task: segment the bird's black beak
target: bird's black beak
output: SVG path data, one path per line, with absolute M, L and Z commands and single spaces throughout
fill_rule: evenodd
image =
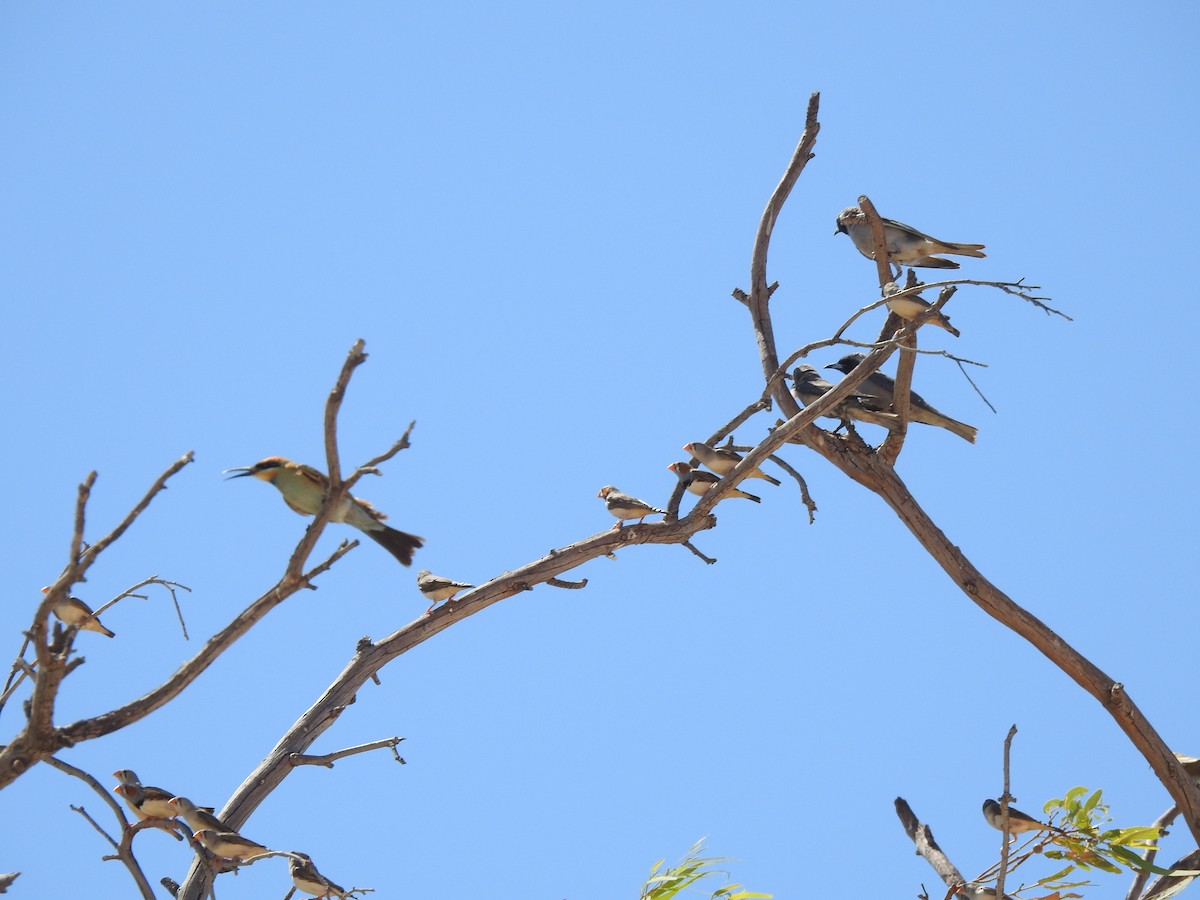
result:
M 253 470 L 252 467 L 240 467 L 222 471 L 224 472 L 222 474 L 229 476 L 225 480 L 229 480 L 238 477 L 243 477 L 251 475 Z
M 839 222 L 835 230 L 834 234 L 836 235 L 840 233 L 848 233 L 847 229 L 845 228 L 844 224 Z

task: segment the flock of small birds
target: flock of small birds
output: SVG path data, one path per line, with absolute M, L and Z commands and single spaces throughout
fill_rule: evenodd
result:
M 119 785 L 114 790 L 140 819 L 183 819 L 192 830 L 194 839 L 217 859 L 236 864 L 272 851 L 228 828 L 205 807 L 198 807 L 187 798 L 141 783 L 132 770 L 118 770 Z M 323 473 L 309 466 L 274 455 L 247 467 L 227 470 L 231 477 L 250 476 L 276 486 L 289 508 L 302 515 L 317 515 L 330 483 Z M 895 220 L 882 219 L 890 263 L 945 269 L 959 268 L 959 264 L 937 254 L 984 257 L 984 245 L 943 242 Z M 406 567 L 425 539 L 383 524 L 387 517 L 368 502 L 347 494 L 329 519 L 352 526 L 382 546 Z M 893 409 L 894 380 L 876 371 L 826 416 L 832 419 L 861 422 L 895 430 L 899 421 Z M 740 452 L 694 440 L 682 448 L 709 471 L 680 460 L 667 466 L 693 495 L 704 496 L 743 459 Z M 617 521 L 614 530 L 635 519 L 639 524 L 648 516 L 667 512 L 606 484 L 597 494 Z M 296 888 L 319 897 L 345 897 L 347 892 L 320 874 L 306 854 L 289 853 L 292 878 Z M 941 413 L 914 391 L 910 393 L 909 416 L 911 421 L 943 428 L 973 443 L 978 429 Z M 58 602 L 51 611 L 61 621 L 75 628 L 114 637 L 85 602 L 72 596 Z M 791 391 L 801 405 L 808 406 L 834 387 L 813 366 L 799 364 L 791 375 Z M 848 207 L 837 216 L 837 233 L 847 233 L 863 256 L 874 260 L 874 246 L 866 217 L 858 207 Z M 475 586 L 419 570 L 416 587 L 430 603 L 427 615 L 437 604 Z M 889 310 L 909 320 L 928 312 L 931 304 L 891 283 L 884 290 Z M 1010 833 L 1048 827 L 1009 807 Z M 864 354 L 852 353 L 825 367 L 848 375 L 863 359 Z M 940 311 L 926 321 L 957 336 L 958 332 Z M 988 821 L 997 827 L 999 806 L 990 800 L 983 807 Z M 779 486 L 780 480 L 756 468 L 746 475 Z M 760 496 L 736 488 L 728 496 L 760 503 Z
M 268 847 L 247 838 L 228 827 L 214 815 L 212 807 L 199 807 L 187 798 L 157 787 L 142 784 L 133 770 L 123 769 L 112 773 L 121 782 L 113 789 L 140 821 L 182 818 L 191 831 L 193 839 L 211 855 L 213 866 L 229 864 L 238 865 L 265 854 L 274 853 Z M 295 888 L 318 897 L 347 897 L 350 893 L 321 874 L 308 855 L 297 851 L 288 851 L 289 867 Z
M 942 258 L 938 253 L 983 258 L 984 245 L 944 242 L 900 222 L 885 218 L 881 219 L 890 264 L 957 270 L 959 262 Z M 856 390 L 827 414 L 826 418 L 877 425 L 894 432 L 899 426 L 899 418 L 893 410 L 895 383 L 888 375 L 875 371 Z M 729 448 L 714 448 L 702 442 L 691 442 L 682 448 L 711 471 L 698 469 L 688 462 L 675 462 L 668 466 L 694 495 L 704 495 L 743 458 Z M 940 412 L 914 391 L 910 391 L 909 421 L 943 428 L 970 442 L 975 442 L 977 429 Z M 615 529 L 634 519 L 640 524 L 646 516 L 665 512 L 610 485 L 604 486 L 598 495 L 618 521 Z M 834 387 L 810 364 L 797 365 L 791 376 L 791 393 L 802 406 L 808 406 Z M 874 260 L 874 243 L 865 214 L 857 207 L 848 207 L 838 215 L 836 233 L 847 233 L 861 254 Z M 931 305 L 915 293 L 905 292 L 893 281 L 884 287 L 888 310 L 909 321 L 931 310 Z M 826 367 L 849 375 L 866 356 L 861 353 L 850 353 Z M 926 321 L 957 336 L 959 332 L 939 309 Z M 760 497 L 736 488 L 728 496 L 762 502 Z M 756 468 L 746 477 L 763 479 L 777 485 L 780 481 Z

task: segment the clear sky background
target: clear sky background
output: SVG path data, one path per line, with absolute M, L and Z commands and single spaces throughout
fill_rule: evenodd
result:
M 882 212 L 947 239 L 988 245 L 963 275 L 1039 283 L 1072 323 L 981 288 L 960 291 L 948 310 L 963 337 L 924 332 L 922 341 L 989 364 L 974 374 L 995 415 L 947 361 L 922 362 L 916 388 L 940 409 L 981 428 L 975 447 L 942 430 L 913 427 L 898 469 L 928 512 L 986 575 L 1127 687 L 1173 748 L 1200 755 L 1194 686 L 1196 430 L 1179 390 L 1197 379 L 1195 284 L 1197 15 L 1195 4 L 1018 3 L 879 5 L 875 3 L 9 4 L 0 15 L 2 354 L 9 430 L 0 458 L 10 486 L 0 630 L 14 654 L 40 596 L 65 563 L 76 484 L 98 469 L 87 537 L 105 534 L 171 461 L 192 449 L 197 457 L 76 592 L 94 606 L 153 573 L 186 584 L 187 643 L 164 594 L 121 603 L 104 618 L 119 637 L 79 636 L 87 664 L 66 682 L 57 713 L 63 723 L 127 702 L 160 682 L 278 577 L 305 524 L 263 483 L 222 480 L 221 471 L 276 454 L 321 465 L 323 402 L 351 344 L 364 337 L 371 360 L 356 373 L 340 423 L 344 465 L 381 453 L 414 418 L 413 446 L 359 488 L 402 528 L 427 537 L 416 566 L 476 584 L 613 524 L 595 492 L 607 482 L 662 505 L 676 480 L 665 467 L 758 395 L 762 379 L 748 316 L 729 291 L 745 287 L 757 219 L 797 142 L 809 93 L 822 92 L 820 142 L 776 229 L 769 266 L 780 355 L 827 334 L 877 294 L 874 270 L 833 227 L 836 213 L 866 192 Z M 465 621 L 390 665 L 312 750 L 321 753 L 398 733 L 407 767 L 380 752 L 293 773 L 242 829 L 271 848 L 306 850 L 333 879 L 390 897 L 603 900 L 634 896 L 652 863 L 706 836 L 740 882 L 783 899 L 861 893 L 902 899 L 939 884 L 901 830 L 892 800 L 906 797 L 964 873 L 979 873 L 999 851 L 978 807 L 1000 791 L 1002 737 L 1015 721 L 1013 792 L 1028 812 L 1077 785 L 1103 788 L 1119 825 L 1149 824 L 1171 801 L 1098 704 L 955 589 L 882 503 L 809 451 L 784 454 L 807 477 L 820 511 L 809 526 L 795 484 L 763 488 L 762 506 L 732 499 L 697 544 L 720 562 L 709 568 L 681 547 L 636 547 L 582 567 L 586 591 L 538 588 Z M 425 610 L 411 571 L 369 542 L 274 612 L 167 708 L 123 732 L 61 754 L 104 780 L 118 767 L 217 808 L 350 659 L 359 636 L 383 637 Z M 0 871 L 23 870 L 18 896 L 132 896 L 132 883 L 70 803 L 112 818 L 82 784 L 41 765 L 0 794 Z M 220 898 L 282 897 L 291 882 L 276 859 L 220 880 Z M 189 851 L 159 833 L 135 842 L 150 879 L 185 874 Z M 738 440 L 756 443 L 775 419 L 769 412 L 742 426 Z M 1098 875 L 1097 897 L 1123 897 L 1129 879 Z M 17 701 L 0 718 L 2 736 L 19 726 Z M 318 551 L 355 533 L 331 526 Z M 854 334 L 869 341 L 881 323 L 875 313 Z M 1166 856 L 1188 849 L 1180 828 Z

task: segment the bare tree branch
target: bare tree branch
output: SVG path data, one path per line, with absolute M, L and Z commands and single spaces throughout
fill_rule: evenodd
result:
M 144 827 L 151 827 L 142 823 L 131 827 L 119 805 L 94 777 L 80 769 L 52 757 L 45 760 L 49 765 L 65 773 L 81 780 L 96 792 L 112 810 L 121 828 L 123 837 L 120 843 L 107 833 L 86 810 L 83 806 L 70 805 L 70 808 L 81 815 L 114 848 L 115 854 L 104 859 L 117 859 L 125 866 L 143 898 L 154 900 L 153 891 L 132 850 L 132 837 Z
M 780 410 L 791 418 L 731 471 L 721 483 L 735 483 L 775 449 L 775 437 L 784 431 L 820 454 L 846 475 L 882 498 L 932 557 L 971 600 L 993 618 L 1032 644 L 1103 706 L 1146 759 L 1179 806 L 1194 838 L 1200 843 L 1200 790 L 1179 768 L 1171 751 L 1123 688 L 1058 635 L 988 581 L 931 520 L 891 466 L 877 456 L 811 425 L 813 411 L 829 409 L 883 362 L 892 349 L 883 346 L 871 351 L 859 366 L 801 414 L 794 398 L 775 381 L 774 395 Z M 765 380 L 769 382 L 779 369 L 765 290 L 750 296 L 754 328 Z M 752 262 L 752 285 L 765 284 L 766 250 L 758 244 L 769 241 L 770 229 L 761 225 Z M 717 498 L 713 489 L 692 511 L 706 511 Z M 806 123 L 805 136 L 811 133 L 815 111 L 810 103 L 810 120 Z M 769 203 L 772 226 L 779 210 Z M 797 163 L 794 158 L 787 171 L 791 172 Z M 972 283 L 965 279 L 945 283 Z
M 389 662 L 452 625 L 500 601 L 541 584 L 598 557 L 609 555 L 620 549 L 645 544 L 681 544 L 697 532 L 716 526 L 716 519 L 710 514 L 694 510 L 680 520 L 627 526 L 618 530 L 609 529 L 554 551 L 543 558 L 512 571 L 451 600 L 377 642 L 361 640 L 352 659 L 323 694 L 290 728 L 254 771 L 242 783 L 218 815 L 233 829 L 240 828 L 262 801 L 293 771 L 292 756 L 300 755 L 334 723 L 365 683 Z M 194 863 L 180 889 L 179 900 L 198 900 L 204 893 L 206 876 L 200 867 Z
M 792 158 L 766 205 L 756 235 L 751 264 L 751 288 L 747 304 L 749 308 L 766 380 L 779 368 L 772 325 L 768 312 L 768 305 L 773 289 L 767 285 L 767 259 L 771 235 L 779 214 L 791 191 L 808 162 L 815 155 L 812 151 L 820 128 L 818 117 L 820 94 L 814 92 L 809 100 L 803 133 Z
M 392 737 L 348 748 L 328 754 L 320 755 L 292 754 L 289 758 L 290 763 L 295 766 L 306 765 L 314 765 L 327 767 L 332 769 L 336 760 L 349 756 L 384 748 L 390 749 L 395 759 L 402 764 L 406 763 L 396 750 L 397 745 L 405 739 L 401 737 Z
M 930 827 L 920 821 L 904 799 L 897 796 L 894 802 L 897 814 L 906 833 L 913 842 L 917 852 L 931 865 L 938 876 L 949 888 L 954 889 L 966 882 L 961 873 L 935 841 Z
M 1003 787 L 1001 796 L 999 800 L 1001 811 L 1000 817 L 1002 840 L 996 890 L 998 896 L 1003 896 L 1006 876 L 1007 875 L 1010 849 L 1010 827 L 1009 804 L 1014 801 L 1010 791 L 1010 766 L 1011 744 L 1017 732 L 1016 724 L 1010 727 L 1003 744 Z
M 1126 896 L 1126 900 L 1138 900 L 1151 874 L 1150 869 L 1138 869 Z M 1165 835 L 1168 827 L 1172 824 L 1179 813 L 1178 807 L 1174 805 L 1156 819 L 1152 826 L 1160 830 L 1160 834 Z M 1157 856 L 1159 849 L 1156 842 L 1155 846 L 1147 850 L 1143 860 L 1149 865 L 1153 865 Z

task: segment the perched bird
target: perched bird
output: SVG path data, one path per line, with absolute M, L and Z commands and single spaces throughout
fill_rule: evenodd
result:
M 440 601 L 449 599 L 459 592 L 474 587 L 474 585 L 456 582 L 443 577 L 434 575 L 426 568 L 417 573 L 417 585 L 422 594 L 431 601 L 430 610 Z
M 1062 829 L 1041 822 L 1009 805 L 1008 810 L 1009 821 L 1008 830 L 1011 835 L 1032 831 L 1047 830 L 1062 834 Z M 1003 830 L 1001 818 L 1001 806 L 997 801 L 989 799 L 984 801 L 982 808 L 983 814 L 989 825 L 998 830 Z
M 949 417 L 939 412 L 914 391 L 910 391 L 909 417 L 912 421 L 944 428 L 974 444 L 978 429 Z M 894 408 L 894 381 L 891 377 L 877 371 L 867 377 L 858 387 L 860 393 L 874 399 L 879 410 L 891 412 Z M 825 367 L 849 374 L 865 357 L 860 353 L 852 353 Z
M 618 529 L 622 527 L 625 520 L 637 519 L 639 525 L 648 515 L 667 512 L 650 505 L 639 499 L 619 491 L 615 486 L 607 485 L 599 490 L 597 496 L 605 500 L 606 508 L 619 520 L 613 529 Z
M 193 837 L 206 849 L 218 857 L 230 860 L 241 860 L 271 852 L 267 847 L 244 837 L 234 831 L 224 830 L 201 829 L 194 832 Z
M 726 448 L 714 448 L 703 442 L 691 442 L 684 445 L 683 450 L 689 453 L 714 472 L 722 476 L 727 475 L 743 458 L 741 454 Z M 747 473 L 747 478 L 759 478 L 776 485 L 782 484 L 779 480 L 765 473 L 760 468 L 756 468 Z
M 670 464 L 667 468 L 675 473 L 684 484 L 687 491 L 700 496 L 704 495 L 720 481 L 720 477 L 712 473 L 697 469 L 693 469 L 689 463 L 680 461 Z M 735 488 L 726 496 L 745 498 L 757 503 L 761 503 L 761 498 Z
M 848 419 L 882 426 L 890 430 L 898 429 L 898 417 L 893 413 L 867 408 L 871 405 L 879 406 L 872 398 L 856 391 L 825 415 L 830 418 Z M 831 383 L 821 377 L 818 371 L 810 365 L 800 364 L 793 372 L 793 385 L 791 392 L 803 406 L 808 406 L 834 387 Z
M 346 892 L 319 872 L 308 855 L 303 853 L 292 851 L 289 863 L 290 872 L 295 887 L 299 890 L 320 897 L 336 896 L 343 899 Z
M 205 808 L 198 807 L 186 797 L 177 796 L 168 801 L 168 805 L 172 810 L 172 815 L 181 817 L 193 831 L 208 830 L 222 832 L 231 830 L 222 821 Z
M 70 626 L 74 626 L 81 630 L 100 633 L 111 638 L 116 634 L 102 625 L 89 606 L 81 600 L 73 595 L 59 601 L 52 607 L 52 611 L 56 618 Z
M 175 794 L 153 786 L 145 786 L 138 783 L 123 783 L 113 789 L 140 820 L 156 818 L 169 819 L 177 815 L 177 810 L 169 804 Z
M 251 466 L 226 470 L 233 477 L 252 476 L 272 484 L 279 490 L 288 506 L 301 515 L 316 515 L 322 506 L 328 485 L 327 476 L 310 466 L 290 461 L 282 457 L 269 457 Z M 397 530 L 383 524 L 386 516 L 365 501 L 346 494 L 330 519 L 353 526 L 381 545 L 405 566 L 411 565 L 414 551 L 423 545 L 423 538 Z
M 982 251 L 985 245 L 979 244 L 964 244 L 941 241 L 910 226 L 891 219 L 882 218 L 885 243 L 891 262 L 908 266 L 954 269 L 959 268 L 959 263 L 937 257 L 932 254 L 950 254 L 982 258 L 986 256 Z M 845 233 L 849 235 L 857 249 L 867 258 L 874 259 L 874 243 L 865 214 L 856 205 L 845 209 L 838 215 L 836 233 Z
M 931 305 L 917 294 L 911 294 L 904 296 L 893 296 L 901 293 L 902 289 L 894 282 L 888 282 L 883 289 L 884 296 L 888 298 L 886 303 L 887 309 L 906 320 L 913 320 L 931 308 Z M 956 337 L 960 337 L 960 332 L 952 326 L 948 318 L 939 310 L 927 320 L 928 323 L 944 329 Z

